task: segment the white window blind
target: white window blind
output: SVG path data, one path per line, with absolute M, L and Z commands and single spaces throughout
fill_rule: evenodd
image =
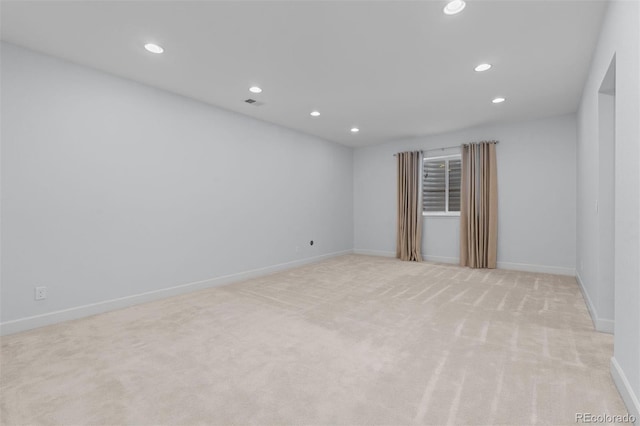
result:
M 427 215 L 434 215 L 459 214 L 460 210 L 461 163 L 461 156 L 459 154 L 449 156 L 425 158 L 423 166 L 423 213 Z

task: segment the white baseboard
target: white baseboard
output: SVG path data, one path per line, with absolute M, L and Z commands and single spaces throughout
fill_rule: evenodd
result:
M 529 272 L 546 273 L 551 274 L 571 276 L 575 276 L 576 271 L 572 268 L 518 263 L 508 262 L 497 262 L 497 268 L 502 269 Z M 357 254 L 386 257 L 395 257 L 395 252 L 378 250 L 360 249 L 354 249 L 353 253 Z M 426 261 L 453 264 L 459 264 L 459 257 L 432 256 L 423 254 L 423 259 Z
M 459 258 L 450 257 L 436 256 L 431 256 L 425 255 L 423 257 L 425 261 L 443 263 L 454 264 L 458 265 L 459 263 Z
M 595 329 L 600 332 L 614 334 L 614 320 L 600 318 L 598 315 L 597 310 L 590 297 L 578 272 L 577 271 L 575 275 L 578 283 L 593 323 Z
M 354 249 L 353 253 L 356 254 L 373 256 L 384 257 L 390 257 L 395 258 L 397 253 L 389 251 L 374 250 L 362 249 Z M 445 263 L 456 264 L 460 261 L 456 258 L 437 256 L 427 256 L 423 255 L 423 260 L 430 262 L 436 262 Z
M 395 252 L 387 251 L 372 250 L 364 249 L 354 249 L 353 252 L 354 254 L 367 255 L 373 256 L 388 257 L 394 257 L 395 259 L 396 254 Z
M 560 266 L 533 265 L 528 263 L 498 262 L 497 263 L 498 269 L 506 269 L 514 271 L 535 272 L 546 274 L 567 275 L 571 277 L 575 276 L 576 270 L 572 268 L 567 268 Z M 360 249 L 355 249 L 352 251 L 356 254 L 363 254 L 369 256 L 396 257 L 396 253 L 393 251 Z M 431 256 L 423 254 L 422 256 L 425 261 L 430 262 L 435 262 L 456 264 L 460 263 L 460 258 L 456 257 L 436 256 Z
M 120 309 L 139 304 L 182 294 L 202 289 L 220 286 L 281 271 L 335 257 L 353 253 L 352 249 L 297 260 L 242 272 L 184 284 L 152 291 L 94 303 L 38 315 L 13 320 L 0 323 L 0 335 L 7 335 L 40 327 Z
M 596 330 L 605 333 L 614 334 L 614 320 L 597 318 L 597 323 Z
M 575 269 L 571 268 L 564 267 L 552 266 L 529 264 L 507 262 L 503 262 L 497 261 L 497 268 L 500 269 L 512 270 L 528 272 L 544 273 L 560 275 L 575 276 Z
M 638 396 L 634 392 L 624 372 L 615 358 L 614 356 L 611 359 L 610 369 L 612 378 L 626 406 L 628 413 L 636 419 L 635 423 L 636 425 L 640 424 L 640 402 Z

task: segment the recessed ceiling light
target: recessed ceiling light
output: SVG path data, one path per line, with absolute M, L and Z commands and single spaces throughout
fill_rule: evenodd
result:
M 482 63 L 484 64 L 480 64 L 473 69 L 477 72 L 482 72 L 488 70 L 492 67 L 492 65 L 487 63 Z
M 354 127 L 349 130 L 353 133 L 357 133 L 361 130 L 359 129 L 360 128 Z
M 257 86 L 253 86 L 249 88 L 249 91 L 253 93 L 261 93 L 262 91 L 263 90 L 259 87 Z
M 495 104 L 501 103 L 505 101 L 506 99 L 503 97 L 497 97 L 495 98 L 491 101 Z
M 464 0 L 452 0 L 447 4 L 443 10 L 445 14 L 449 15 L 453 15 L 461 12 L 466 6 L 466 4 Z
M 318 111 L 312 111 L 310 114 L 311 116 L 316 117 L 320 116 L 320 112 Z
M 164 49 L 160 46 L 156 44 L 152 43 L 148 43 L 144 45 L 144 47 L 148 52 L 159 54 L 164 52 Z

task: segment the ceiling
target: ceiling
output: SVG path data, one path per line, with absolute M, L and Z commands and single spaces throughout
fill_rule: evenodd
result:
M 247 115 L 350 146 L 362 146 L 395 139 L 446 132 L 481 124 L 506 122 L 576 112 L 607 1 L 545 0 L 468 0 L 464 12 L 450 17 L 442 13 L 446 0 L 400 1 L 115 1 L 1 1 L 1 39 Z M 162 55 L 149 54 L 142 46 L 151 41 L 166 49 Z M 490 62 L 494 68 L 482 73 L 474 72 L 475 65 Z M 256 96 L 247 90 L 250 86 L 259 85 L 264 91 Z M 500 105 L 490 102 L 497 95 L 508 99 Z M 251 96 L 263 105 L 249 105 L 243 101 Z M 308 114 L 315 109 L 322 113 L 315 119 Z M 356 135 L 349 131 L 354 125 L 362 130 Z

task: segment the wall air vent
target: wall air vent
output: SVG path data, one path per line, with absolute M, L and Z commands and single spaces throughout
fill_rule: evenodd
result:
M 265 103 L 257 101 L 254 99 L 249 98 L 244 101 L 246 103 L 255 106 L 260 106 L 264 104 Z

